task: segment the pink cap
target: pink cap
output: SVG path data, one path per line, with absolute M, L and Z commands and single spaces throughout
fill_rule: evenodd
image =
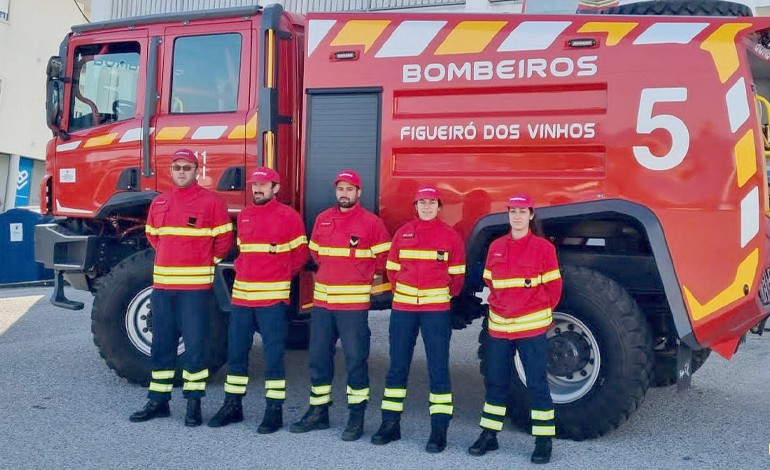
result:
M 342 181 L 347 182 L 355 186 L 360 189 L 361 187 L 361 181 L 359 175 L 355 171 L 351 170 L 342 170 L 336 177 L 334 181 L 334 185 L 336 185 Z
M 247 181 L 247 184 L 254 183 L 259 183 L 270 182 L 280 184 L 280 175 L 274 170 L 270 168 L 266 167 L 259 167 L 253 172 Z
M 532 198 L 527 194 L 515 194 L 509 197 L 508 208 L 526 208 L 535 207 Z
M 418 188 L 414 196 L 414 200 L 415 202 L 422 199 L 431 199 L 440 200 L 440 193 L 438 189 L 434 186 L 429 185 L 425 185 Z
M 172 162 L 178 160 L 185 160 L 189 162 L 193 163 L 197 165 L 199 162 L 197 157 L 194 152 L 188 149 L 179 149 L 174 153 L 172 158 Z

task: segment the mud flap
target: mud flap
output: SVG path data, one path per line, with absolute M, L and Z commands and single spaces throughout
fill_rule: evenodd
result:
M 692 349 L 683 342 L 679 342 L 677 352 L 677 392 L 683 392 L 689 389 L 691 385 L 692 370 L 691 366 L 692 362 Z

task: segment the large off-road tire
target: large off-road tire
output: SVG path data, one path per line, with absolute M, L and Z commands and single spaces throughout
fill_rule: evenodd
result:
M 684 16 L 754 16 L 751 8 L 741 3 L 719 0 L 658 0 L 656 1 L 644 1 L 608 8 L 600 13 L 607 14 L 632 15 L 661 15 Z
M 657 355 L 654 366 L 653 373 L 651 380 L 651 386 L 655 387 L 659 387 L 671 385 L 677 383 L 677 358 L 675 353 L 672 355 Z M 692 357 L 690 369 L 692 375 L 705 363 L 711 353 L 711 349 L 706 348 L 692 352 Z
M 584 268 L 565 266 L 562 270 L 564 285 L 562 300 L 553 315 L 555 321 L 547 333 L 549 345 L 548 378 L 551 394 L 555 404 L 557 436 L 578 440 L 598 437 L 618 427 L 639 407 L 649 386 L 653 362 L 652 337 L 647 323 L 636 302 L 619 284 L 595 271 Z M 520 361 L 516 355 L 512 372 L 511 396 L 508 406 L 508 414 L 514 425 L 527 429 L 530 425 L 530 402 Z M 484 329 L 481 336 L 480 355 L 483 359 L 483 339 L 487 336 Z
M 148 385 L 151 371 L 152 311 L 150 301 L 154 252 L 150 250 L 144 250 L 128 257 L 118 264 L 99 282 L 96 290 L 91 314 L 93 339 L 107 365 L 122 377 L 133 383 Z M 211 376 L 226 362 L 227 340 L 227 316 L 219 311 L 212 296 L 209 326 L 209 336 L 206 343 L 207 363 Z M 184 344 L 180 343 L 179 354 L 184 354 Z M 176 373 L 177 381 L 181 380 L 181 373 Z

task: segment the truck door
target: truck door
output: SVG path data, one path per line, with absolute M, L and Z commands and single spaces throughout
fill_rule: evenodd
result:
M 144 29 L 91 36 L 73 36 L 68 48 L 66 72 L 70 81 L 65 92 L 62 131 L 53 141 L 56 157 L 53 161 L 53 208 L 57 215 L 82 216 L 92 215 L 115 193 L 122 190 L 136 190 L 139 184 L 140 154 L 140 121 L 137 117 L 143 113 L 147 33 Z
M 180 148 L 187 148 L 197 153 L 200 163 L 198 182 L 204 187 L 216 191 L 225 198 L 231 210 L 243 207 L 245 194 L 242 184 L 244 172 L 246 128 L 250 105 L 249 88 L 250 77 L 251 33 L 249 20 L 236 22 L 209 24 L 195 24 L 166 28 L 162 47 L 164 60 L 159 67 L 161 77 L 160 100 L 153 135 L 155 176 L 158 190 L 162 191 L 171 187 L 170 164 L 173 153 Z

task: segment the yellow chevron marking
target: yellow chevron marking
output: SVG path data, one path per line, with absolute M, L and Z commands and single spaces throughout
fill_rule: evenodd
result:
M 257 121 L 258 117 L 256 112 L 246 125 L 239 125 L 234 127 L 234 128 L 227 137 L 229 139 L 242 139 L 247 138 L 252 139 L 256 137 L 257 133 Z
M 167 127 L 163 128 L 158 132 L 156 134 L 156 140 L 161 141 L 182 140 L 191 128 L 188 126 L 183 127 Z
M 117 133 L 111 133 L 104 135 L 95 137 L 88 139 L 84 145 L 84 148 L 94 147 L 108 145 L 112 143 L 119 134 Z
M 616 45 L 635 28 L 639 24 L 636 22 L 587 22 L 577 30 L 581 33 L 607 33 L 606 44 L 608 46 L 612 46 Z
M 340 46 L 363 45 L 365 53 L 379 37 L 387 26 L 392 22 L 389 20 L 349 20 L 343 27 L 331 43 L 332 46 Z
M 745 285 L 751 288 L 753 279 L 759 262 L 759 251 L 756 247 L 740 264 L 737 269 L 734 281 L 710 300 L 705 303 L 700 303 L 686 286 L 682 286 L 685 298 L 687 303 L 693 320 L 697 321 L 711 314 L 735 301 L 745 297 L 743 287 Z
M 756 153 L 754 138 L 754 133 L 753 129 L 749 129 L 746 133 L 736 144 L 734 148 L 734 154 L 736 163 L 738 186 L 743 187 L 750 178 L 757 172 Z
M 739 68 L 739 61 L 737 48 L 735 44 L 735 36 L 741 31 L 749 27 L 750 23 L 731 23 L 722 25 L 715 31 L 701 44 L 700 48 L 710 53 L 717 69 L 721 83 L 725 83 L 730 77 Z
M 506 21 L 462 21 L 451 31 L 435 52 L 435 55 L 464 54 L 482 52 L 495 36 L 508 22 Z

